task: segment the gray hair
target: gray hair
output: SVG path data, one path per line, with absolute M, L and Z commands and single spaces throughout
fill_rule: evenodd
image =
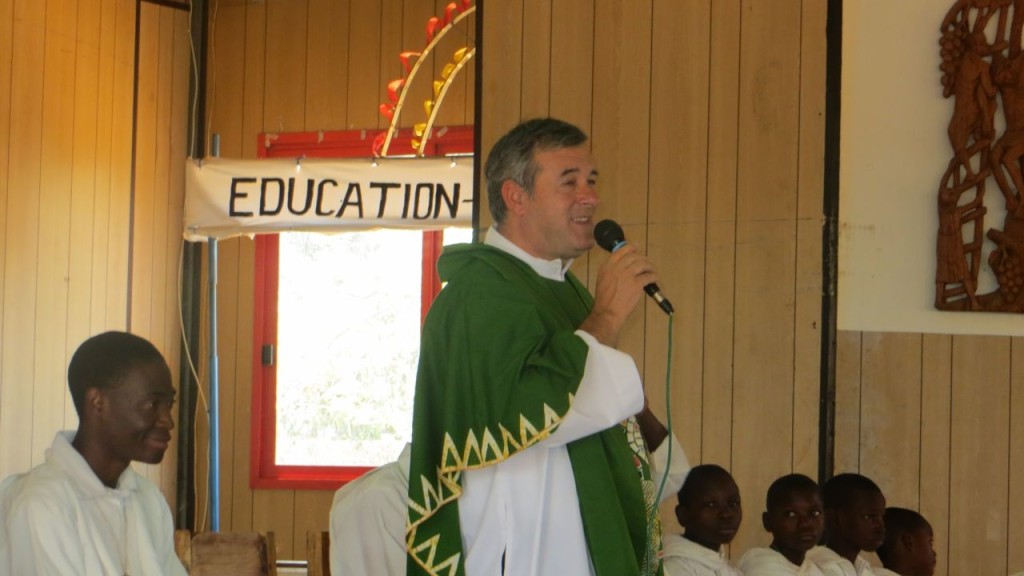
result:
M 511 180 L 532 194 L 535 178 L 538 168 L 534 159 L 535 150 L 545 151 L 579 146 L 587 142 L 588 137 L 581 129 L 570 123 L 552 118 L 538 118 L 522 122 L 499 139 L 492 148 L 488 156 L 485 167 L 489 208 L 495 224 L 502 224 L 507 214 L 507 208 L 500 192 L 505 181 Z

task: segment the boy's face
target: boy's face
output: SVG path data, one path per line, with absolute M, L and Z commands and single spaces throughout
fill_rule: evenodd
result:
M 94 389 L 102 395 L 104 408 L 100 416 L 100 427 L 109 451 L 116 458 L 127 463 L 133 460 L 153 465 L 161 462 L 171 440 L 171 432 L 174 427 L 172 412 L 176 392 L 171 383 L 170 371 L 164 362 L 133 365 L 126 373 L 121 382 L 105 390 Z
M 690 540 L 712 550 L 719 550 L 721 545 L 729 543 L 735 536 L 742 519 L 742 511 L 739 490 L 731 476 L 718 474 L 706 479 L 695 489 L 686 502 L 680 502 L 676 509 L 678 521 L 685 529 L 685 537 Z
M 936 563 L 936 554 L 934 548 L 934 541 L 932 528 L 927 525 L 910 532 L 906 535 L 910 540 L 908 548 L 910 562 L 913 566 L 914 570 L 913 574 L 921 576 L 933 576 Z
M 884 539 L 885 533 L 884 515 L 886 506 L 885 497 L 880 493 L 860 493 L 848 506 L 836 510 L 834 522 L 836 536 L 862 551 L 873 552 L 880 546 Z
M 823 508 L 820 496 L 816 491 L 798 491 L 791 494 L 777 506 L 765 512 L 763 518 L 764 528 L 773 535 L 772 547 L 787 557 L 802 557 L 804 553 L 814 547 L 820 540 L 824 526 Z

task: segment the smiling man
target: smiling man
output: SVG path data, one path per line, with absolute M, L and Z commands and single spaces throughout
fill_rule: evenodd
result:
M 155 486 L 130 468 L 132 460 L 152 465 L 161 462 L 169 444 L 174 426 L 171 411 L 175 397 L 168 365 L 158 350 L 147 340 L 125 332 L 106 332 L 86 340 L 73 355 L 68 370 L 69 389 L 80 421 L 78 431 L 58 432 L 44 462 L 25 474 L 8 478 L 0 489 L 0 504 L 6 510 L 0 535 L 0 575 L 53 575 L 120 574 L 185 576 L 186 572 L 174 552 L 172 519 L 165 499 Z
M 670 446 L 681 456 L 678 443 L 646 408 L 642 384 L 633 359 L 615 348 L 624 323 L 643 298 L 643 286 L 658 280 L 652 264 L 630 244 L 612 254 L 599 270 L 593 297 L 569 270 L 572 261 L 594 247 L 593 231 L 598 204 L 597 171 L 584 132 L 567 122 L 548 118 L 525 121 L 496 142 L 485 165 L 489 204 L 494 223 L 484 243 L 448 246 L 438 262 L 439 278 L 447 283 L 427 315 L 423 331 L 415 400 L 409 494 L 408 574 L 449 574 L 477 576 L 632 575 L 660 573 L 661 537 L 654 500 L 658 449 Z

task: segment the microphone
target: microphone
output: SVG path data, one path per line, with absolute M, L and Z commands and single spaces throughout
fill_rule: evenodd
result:
M 613 253 L 626 244 L 623 230 L 614 220 L 606 219 L 597 223 L 594 229 L 594 236 L 597 244 L 607 251 Z M 659 306 L 665 313 L 671 315 L 674 311 L 672 304 L 669 301 L 661 292 L 657 284 L 652 282 L 644 286 L 644 290 Z

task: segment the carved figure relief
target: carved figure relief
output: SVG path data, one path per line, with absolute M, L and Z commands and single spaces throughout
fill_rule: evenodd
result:
M 953 110 L 948 129 L 948 137 L 953 153 L 938 190 L 938 233 L 935 307 L 939 309 L 999 312 L 1024 312 L 1024 206 L 1022 199 L 1024 188 L 1024 60 L 1021 41 L 1024 24 L 1024 0 L 957 0 L 951 7 L 941 25 L 940 47 L 943 95 L 953 99 Z M 994 180 L 1007 210 L 1002 228 L 992 228 L 985 232 L 985 186 L 990 179 Z M 995 245 L 988 257 L 988 263 L 995 275 L 997 290 L 978 295 L 978 283 L 985 237 Z M 997 134 L 997 113 L 1001 115 L 1005 129 Z

